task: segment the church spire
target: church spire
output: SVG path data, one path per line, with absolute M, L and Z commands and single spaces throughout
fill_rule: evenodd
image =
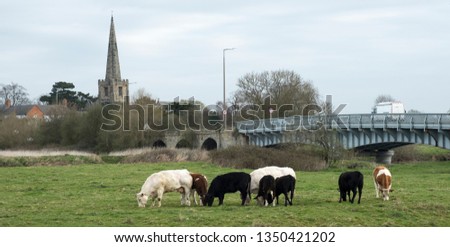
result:
M 115 102 L 124 102 L 129 95 L 129 83 L 128 79 L 122 80 L 121 77 L 119 61 L 117 45 L 113 16 L 111 14 L 111 20 L 109 40 L 106 71 L 106 75 L 104 80 L 98 80 L 98 86 L 99 98 L 100 102 L 104 103 Z
M 116 37 L 115 32 L 113 16 L 111 15 L 110 35 L 109 36 L 108 54 L 107 59 L 106 75 L 105 79 L 107 82 L 116 81 L 121 81 L 121 77 L 119 61 L 117 45 Z

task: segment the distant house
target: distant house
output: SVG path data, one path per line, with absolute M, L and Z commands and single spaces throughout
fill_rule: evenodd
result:
M 39 105 L 35 104 L 27 105 L 11 106 L 11 102 L 8 98 L 4 105 L 0 106 L 0 118 L 6 118 L 12 115 L 20 119 L 24 118 L 33 119 L 49 119 L 49 118 L 62 113 L 68 108 L 63 105 Z

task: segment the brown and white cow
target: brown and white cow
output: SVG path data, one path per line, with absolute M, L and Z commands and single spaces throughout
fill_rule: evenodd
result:
M 207 179 L 205 175 L 194 173 L 189 174 L 191 175 L 193 180 L 192 187 L 193 193 L 190 193 L 193 195 L 195 204 L 198 205 L 196 196 L 195 194 L 197 193 L 199 198 L 200 204 L 201 205 L 203 205 L 203 201 L 207 192 L 208 186 L 208 184 Z
M 389 192 L 390 192 L 394 191 L 391 189 L 392 181 L 392 176 L 390 172 L 386 167 L 382 166 L 378 166 L 374 169 L 373 173 L 373 177 L 376 193 L 376 197 L 379 198 L 379 192 L 381 192 L 383 197 L 383 201 L 389 200 Z

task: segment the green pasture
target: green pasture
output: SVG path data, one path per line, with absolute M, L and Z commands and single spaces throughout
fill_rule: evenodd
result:
M 177 169 L 186 168 L 191 171 L 205 174 L 210 182 L 216 175 L 238 170 L 229 168 L 224 168 L 206 163 L 123 164 L 93 164 L 66 166 L 0 167 L 0 226 L 445 226 L 450 227 L 450 162 L 423 162 L 411 164 L 396 164 L 390 167 L 393 177 L 393 190 L 390 201 L 384 202 L 376 197 L 371 175 L 372 167 L 358 169 L 364 174 L 365 180 L 361 204 L 338 203 L 337 178 L 344 168 L 335 168 L 317 172 L 297 172 L 297 183 L 293 206 L 260 207 L 255 205 L 255 200 L 248 206 L 240 206 L 239 193 L 227 194 L 223 206 L 217 206 L 217 198 L 213 207 L 181 206 L 179 193 L 168 193 L 164 195 L 161 208 L 138 208 L 135 196 L 148 176 L 152 173 L 165 169 Z M 244 169 L 239 171 L 252 172 Z

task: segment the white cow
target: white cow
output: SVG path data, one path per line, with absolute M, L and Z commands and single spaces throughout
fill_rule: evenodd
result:
M 152 206 L 154 206 L 157 198 L 158 202 L 158 207 L 160 207 L 163 194 L 167 192 L 172 192 L 176 191 L 181 193 L 181 205 L 185 204 L 190 206 L 190 202 L 189 197 L 192 186 L 193 180 L 188 170 L 184 169 L 182 170 L 166 170 L 155 173 L 149 176 L 143 185 L 140 192 L 136 194 L 137 199 L 139 207 L 145 207 L 149 198 L 153 200 Z
M 257 169 L 250 173 L 251 178 L 251 182 L 250 189 L 251 193 L 258 193 L 260 179 L 264 176 L 266 175 L 270 175 L 274 177 L 274 179 L 276 179 L 282 176 L 289 175 L 293 176 L 295 179 L 296 177 L 295 171 L 291 168 L 287 167 L 267 166 L 262 168 Z M 262 201 L 258 200 L 258 203 L 263 203 Z

